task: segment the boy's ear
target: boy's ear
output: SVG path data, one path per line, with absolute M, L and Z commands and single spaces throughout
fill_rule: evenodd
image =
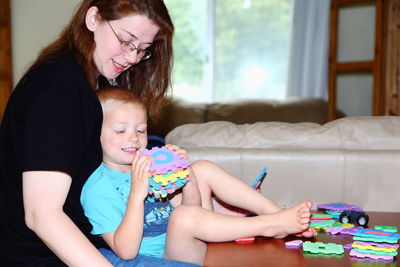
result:
M 86 26 L 89 30 L 93 32 L 96 28 L 98 24 L 98 19 L 97 19 L 99 14 L 98 13 L 98 8 L 95 6 L 93 6 L 89 8 L 86 14 L 85 21 Z

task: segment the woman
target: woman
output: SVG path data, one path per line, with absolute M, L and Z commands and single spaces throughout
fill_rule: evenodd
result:
M 70 22 L 56 40 L 41 51 L 38 57 L 18 84 L 9 100 L 2 122 L 0 136 L 0 262 L 6 266 L 55 266 L 67 264 L 73 266 L 110 266 L 109 262 L 101 255 L 97 248 L 107 247 L 101 238 L 90 236 L 91 227 L 83 212 L 79 199 L 82 187 L 88 177 L 101 163 L 101 149 L 99 139 L 102 122 L 102 111 L 94 91 L 101 87 L 99 81 L 105 78 L 113 83 L 129 88 L 145 103 L 151 115 L 157 114 L 170 82 L 173 26 L 167 10 L 162 0 L 82 0 Z

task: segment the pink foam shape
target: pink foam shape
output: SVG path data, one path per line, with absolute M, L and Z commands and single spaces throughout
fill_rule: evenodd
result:
M 348 243 L 348 244 L 343 245 L 344 249 L 346 249 L 347 250 L 352 249 L 352 243 Z
M 379 260 L 393 260 L 394 257 L 389 255 L 380 255 L 372 254 L 362 253 L 357 251 L 353 249 L 350 252 L 350 256 L 353 256 L 361 258 L 369 258 Z
M 302 246 L 303 242 L 302 240 L 291 240 L 293 241 L 289 241 L 285 242 L 285 247 L 290 248 L 300 248 Z
M 326 230 L 326 232 L 334 235 L 342 232 L 345 228 L 341 226 L 337 226 L 339 227 L 328 227 Z

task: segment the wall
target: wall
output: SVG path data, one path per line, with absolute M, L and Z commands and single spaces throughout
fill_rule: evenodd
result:
M 26 68 L 36 58 L 37 54 L 42 47 L 46 45 L 56 37 L 70 18 L 79 0 L 11 0 L 13 59 L 13 80 L 14 86 L 18 81 Z M 343 30 L 339 38 L 339 58 L 344 61 L 348 59 L 364 59 L 369 57 L 373 51 L 370 40 L 371 38 L 371 32 L 368 27 L 373 24 L 374 17 L 370 7 L 355 7 L 340 14 L 343 24 L 339 27 Z M 358 75 L 339 77 L 338 83 L 338 107 L 348 115 L 370 115 L 371 109 L 370 102 L 372 86 L 372 79 L 364 74 Z M 351 95 L 361 96 L 363 97 L 351 97 Z
M 36 57 L 40 49 L 56 38 L 59 33 L 68 22 L 73 13 L 75 7 L 80 0 L 12 0 L 11 5 L 12 46 L 13 70 L 13 84 L 15 85 L 21 77 L 24 71 L 32 62 Z

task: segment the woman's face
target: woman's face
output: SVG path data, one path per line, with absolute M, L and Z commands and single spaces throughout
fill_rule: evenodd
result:
M 94 62 L 100 74 L 109 79 L 116 78 L 124 71 L 141 60 L 140 56 L 137 55 L 137 50 L 125 52 L 121 48 L 121 41 L 129 42 L 139 49 L 143 50 L 150 47 L 155 38 L 160 28 L 145 16 L 139 15 L 129 15 L 117 20 L 113 20 L 108 22 L 104 20 L 99 20 L 99 16 L 96 7 L 92 7 L 87 11 L 86 24 L 88 29 L 94 33 L 94 38 L 96 45 L 93 56 Z

